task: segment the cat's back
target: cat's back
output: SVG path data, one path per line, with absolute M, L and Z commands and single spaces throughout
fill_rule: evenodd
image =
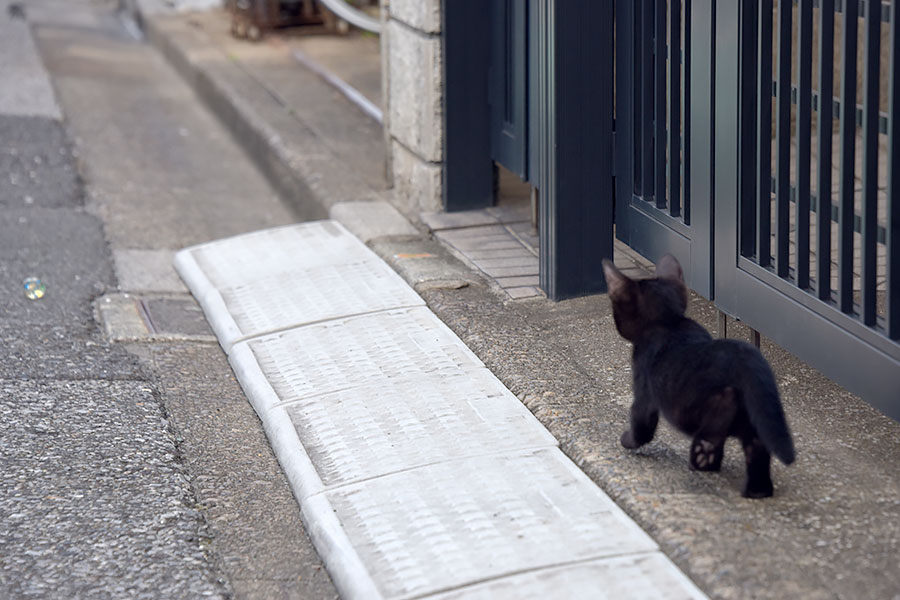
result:
M 752 388 L 758 390 L 764 389 L 767 396 L 775 390 L 774 375 L 768 363 L 756 347 L 746 342 L 733 339 L 714 339 L 701 327 L 702 331 L 694 329 L 688 329 L 673 337 L 668 346 L 659 353 L 655 371 L 657 377 L 670 377 L 685 386 L 700 390 L 719 389 L 727 387 L 748 391 Z
M 648 331 L 646 335 L 634 345 L 633 361 L 636 375 L 658 378 L 674 377 L 680 381 L 687 372 L 695 371 L 704 363 L 703 355 L 711 350 L 710 343 L 714 340 L 708 331 L 695 321 L 685 317 L 676 322 L 658 326 Z
M 712 342 L 713 338 L 706 329 L 694 320 L 685 317 L 676 322 L 660 326 L 648 334 L 647 345 L 653 347 L 658 351 L 679 351 L 688 346 L 693 347 L 697 345 L 703 346 Z
M 771 367 L 757 347 L 745 341 L 733 339 L 716 339 L 710 341 L 710 348 L 718 363 L 735 373 L 740 373 L 761 380 L 770 380 L 774 378 Z

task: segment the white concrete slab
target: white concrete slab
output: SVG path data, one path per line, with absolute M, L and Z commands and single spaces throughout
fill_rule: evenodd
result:
M 588 598 L 596 600 L 684 600 L 705 598 L 701 591 L 662 554 L 655 552 L 589 561 L 523 573 L 431 596 L 434 600 L 569 600 L 575 598 Z
M 513 395 L 486 369 L 449 374 L 438 373 L 390 378 L 363 386 L 318 396 L 303 398 L 284 407 L 325 486 L 343 485 L 431 464 L 530 448 L 557 446 L 557 441 Z
M 309 396 L 317 396 L 355 387 L 381 384 L 389 379 L 403 377 L 422 377 L 431 374 L 448 376 L 481 368 L 484 364 L 426 307 L 415 307 L 329 321 L 251 340 L 247 343 L 262 371 L 282 402 L 293 402 Z
M 267 279 L 297 270 L 365 262 L 379 262 L 379 258 L 341 225 L 333 221 L 319 221 L 310 223 L 280 227 L 258 231 L 192 247 L 177 253 L 175 264 L 181 274 L 182 263 L 193 262 L 213 288 L 227 288 Z
M 332 265 L 308 269 L 300 269 L 244 284 L 220 289 L 220 293 L 242 337 L 256 336 L 288 328 L 352 315 L 401 307 L 424 306 L 424 302 L 392 269 L 382 262 L 368 261 L 344 265 Z
M 302 325 L 345 316 L 399 307 L 424 305 L 424 301 L 385 263 L 337 223 L 327 221 L 272 229 L 227 239 L 213 245 L 205 244 L 179 252 L 175 259 L 176 268 L 198 298 L 219 307 L 209 318 L 213 328 L 226 352 L 236 341 Z
M 575 561 L 657 550 L 657 545 L 557 449 L 546 449 L 436 464 L 325 492 L 353 547 L 357 551 L 385 598 L 419 597 L 476 582 Z

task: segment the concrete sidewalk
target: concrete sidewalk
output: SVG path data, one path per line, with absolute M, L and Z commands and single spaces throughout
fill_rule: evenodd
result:
M 663 551 L 708 595 L 719 598 L 899 598 L 900 590 L 900 424 L 881 415 L 781 349 L 763 341 L 763 351 L 774 367 L 798 450 L 798 460 L 790 469 L 774 464 L 775 497 L 761 502 L 740 498 L 743 465 L 738 448 L 729 444 L 721 473 L 694 473 L 687 468 L 687 440 L 664 425 L 655 441 L 637 453 L 626 452 L 618 443 L 630 402 L 629 347 L 616 335 L 605 295 L 552 304 L 540 297 L 515 302 L 488 274 L 471 269 L 464 255 L 429 235 L 419 215 L 406 215 L 414 226 L 373 227 L 348 201 L 374 202 L 375 211 L 397 224 L 379 168 L 381 132 L 361 113 L 294 61 L 277 42 L 251 46 L 230 39 L 221 14 L 144 18 L 151 38 L 161 47 L 275 183 L 308 217 L 340 212 L 349 229 L 362 222 L 371 226 L 361 237 L 423 296 L 429 307 L 530 410 L 559 441 L 560 448 L 653 537 Z M 716 315 L 711 304 L 693 296 L 690 314 L 712 329 Z M 730 324 L 729 336 L 748 336 L 740 324 Z

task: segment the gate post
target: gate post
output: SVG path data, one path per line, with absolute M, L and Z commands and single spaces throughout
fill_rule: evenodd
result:
M 565 0 L 532 0 L 539 2 L 537 31 L 541 38 L 540 52 L 533 62 L 532 76 L 539 77 L 536 124 L 539 128 L 537 139 L 540 218 L 540 286 L 552 300 L 606 291 L 601 258 L 612 258 L 614 189 L 613 178 L 613 45 L 614 37 L 613 0 L 592 0 L 584 3 Z
M 490 60 L 490 20 L 485 14 L 483 0 L 446 0 L 442 2 L 444 83 L 444 150 L 443 189 L 444 209 L 449 212 L 487 207 L 493 205 L 493 169 L 491 157 L 490 122 L 490 108 L 488 102 L 488 71 Z

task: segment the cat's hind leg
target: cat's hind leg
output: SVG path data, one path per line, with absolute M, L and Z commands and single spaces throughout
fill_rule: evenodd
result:
M 701 471 L 719 471 L 721 467 L 724 451 L 725 438 L 716 441 L 704 439 L 700 436 L 696 436 L 691 443 L 690 456 L 690 463 L 692 468 Z
M 703 404 L 703 416 L 699 427 L 694 434 L 690 450 L 690 463 L 692 468 L 701 471 L 720 471 L 724 452 L 724 445 L 738 412 L 738 408 L 734 388 L 726 387 L 720 391 L 708 397 Z
M 773 485 L 771 480 L 770 471 L 771 456 L 758 437 L 754 436 L 742 439 L 747 465 L 747 477 L 742 495 L 747 498 L 765 498 L 773 495 Z

